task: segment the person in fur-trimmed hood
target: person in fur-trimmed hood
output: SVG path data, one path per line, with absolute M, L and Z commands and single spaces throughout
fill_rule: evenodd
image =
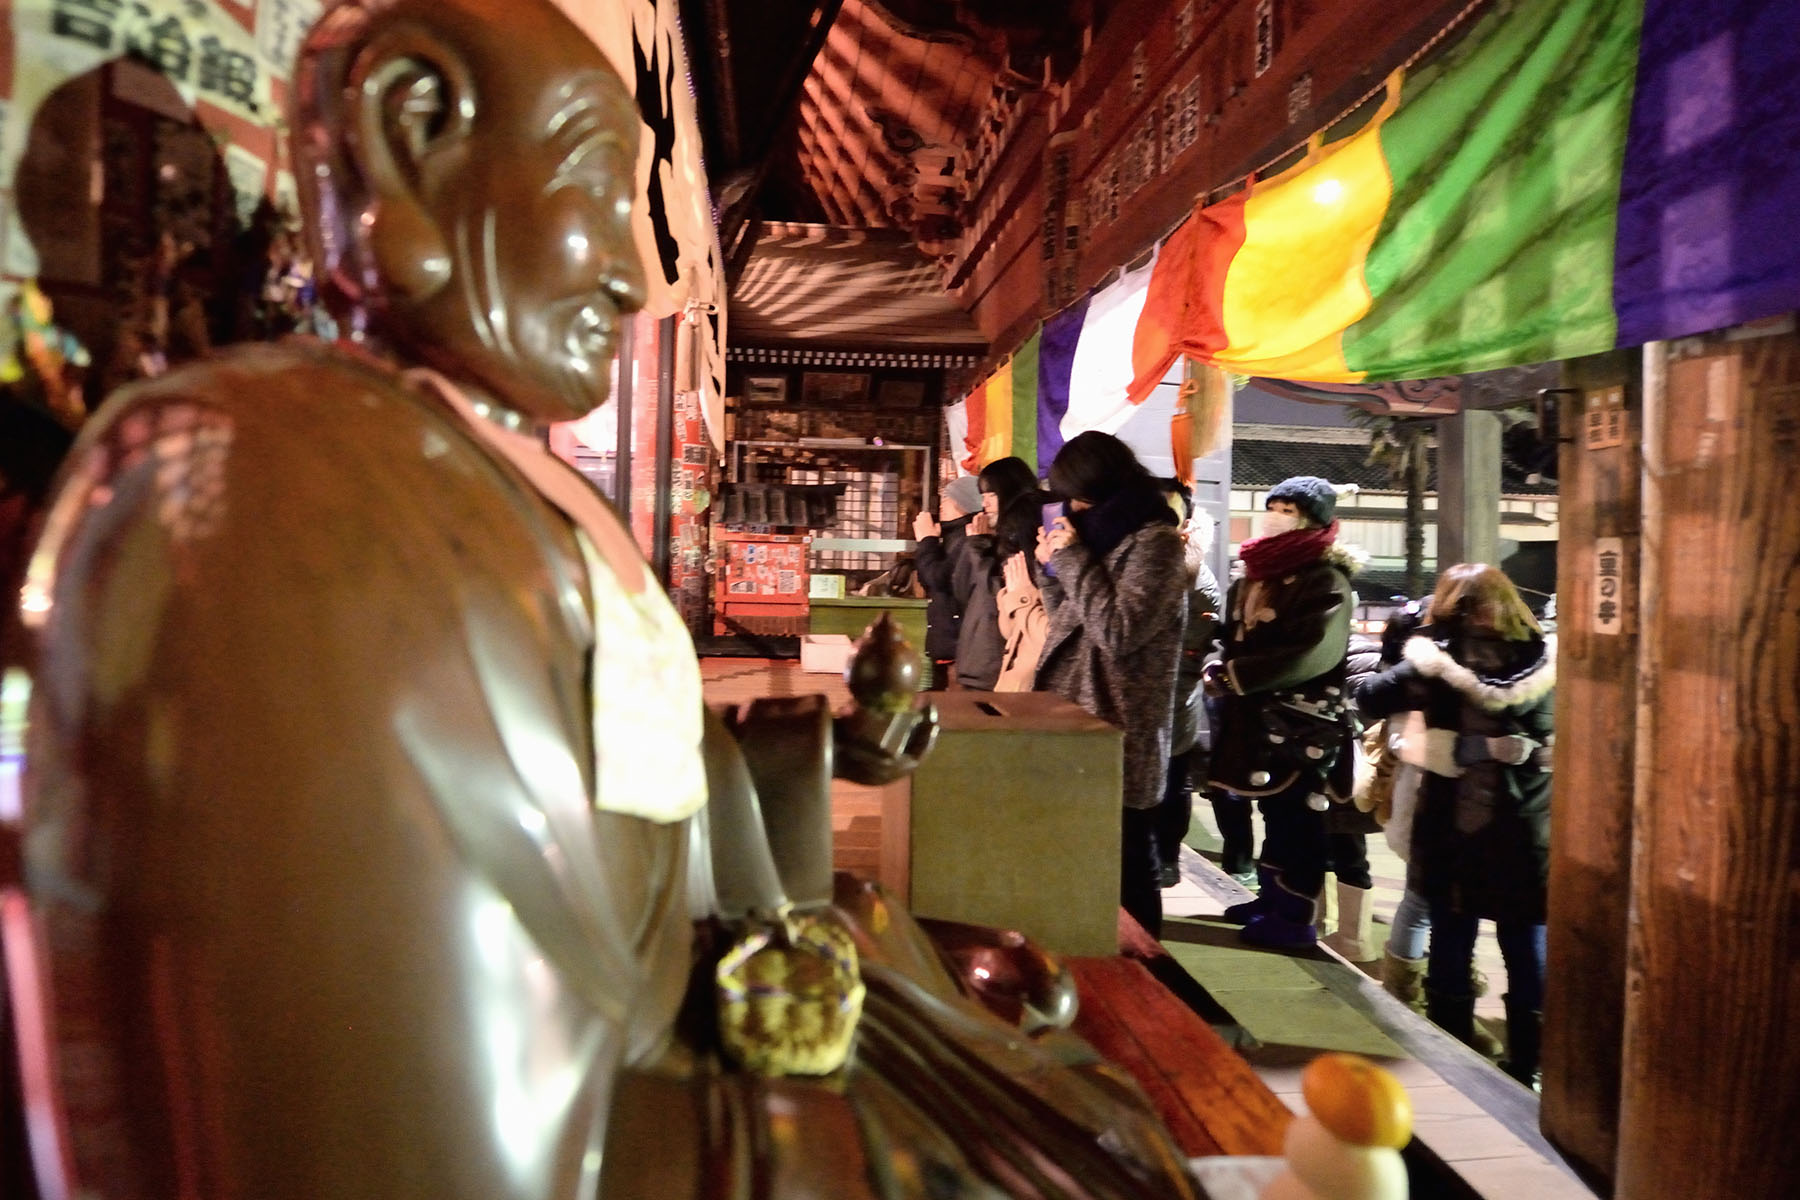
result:
M 1221 723 L 1214 740 L 1211 785 L 1258 800 L 1265 824 L 1264 846 L 1256 868 L 1261 887 L 1256 899 L 1227 909 L 1226 919 L 1244 924 L 1243 939 L 1254 944 L 1297 949 L 1315 944 L 1314 905 L 1323 887 L 1327 855 L 1326 810 L 1331 796 L 1348 798 L 1353 787 L 1354 723 L 1346 690 L 1346 661 L 1354 596 L 1349 580 L 1365 557 L 1338 542 L 1335 488 L 1315 475 L 1286 479 L 1268 493 L 1260 535 L 1240 545 L 1245 576 L 1232 585 L 1227 599 L 1221 661 L 1208 667 L 1207 687 L 1220 703 Z
M 1508 1073 L 1530 1086 L 1538 1065 L 1539 1016 L 1543 989 L 1555 663 L 1554 638 L 1545 636 L 1511 582 L 1496 567 L 1480 563 L 1456 565 L 1443 572 L 1431 602 L 1431 621 L 1405 643 L 1403 661 L 1359 686 L 1357 705 L 1370 718 L 1417 712 L 1402 736 L 1401 757 L 1426 771 L 1413 827 L 1407 884 L 1431 904 L 1432 932 L 1426 980 L 1427 1012 L 1433 1021 L 1467 1043 L 1472 1035 L 1474 997 L 1470 972 L 1479 920 L 1494 919 L 1507 973 Z

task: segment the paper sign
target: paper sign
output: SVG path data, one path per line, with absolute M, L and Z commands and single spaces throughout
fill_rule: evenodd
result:
M 1585 445 L 1588 450 L 1623 446 L 1625 439 L 1625 426 L 1624 391 L 1622 387 L 1613 387 L 1585 393 L 1583 409 Z
M 1594 548 L 1593 633 L 1614 636 L 1622 633 L 1624 601 L 1623 548 L 1621 539 L 1614 537 L 1596 538 Z

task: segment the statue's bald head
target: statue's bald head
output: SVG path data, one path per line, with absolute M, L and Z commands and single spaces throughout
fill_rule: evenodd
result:
M 296 74 L 294 161 L 325 300 L 354 331 L 378 334 L 401 354 L 465 377 L 534 417 L 560 420 L 586 411 L 604 400 L 619 317 L 641 306 L 644 283 L 629 223 L 640 122 L 629 92 L 599 50 L 550 0 L 345 0 L 328 11 L 305 42 Z

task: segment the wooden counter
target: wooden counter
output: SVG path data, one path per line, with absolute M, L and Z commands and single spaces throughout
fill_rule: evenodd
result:
M 1105 1057 L 1128 1072 L 1143 1089 L 1184 1152 L 1191 1157 L 1214 1155 L 1279 1155 L 1292 1113 L 1215 1031 L 1170 992 L 1139 961 L 1117 956 L 1063 959 L 1064 965 L 1076 979 L 1081 1008 L 1072 1029 Z
M 1117 920 L 1120 956 L 1064 958 L 1064 965 L 1076 979 L 1080 1008 L 1073 1030 L 1138 1081 L 1182 1149 L 1192 1157 L 1219 1155 L 1280 1155 L 1292 1113 L 1224 1039 L 1161 981 L 1164 977 L 1177 976 L 1182 986 L 1195 987 L 1177 962 L 1122 909 Z

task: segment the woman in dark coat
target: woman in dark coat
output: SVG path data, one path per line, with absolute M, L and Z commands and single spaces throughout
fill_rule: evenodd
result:
M 933 664 L 932 689 L 941 690 L 947 685 L 957 652 L 961 612 L 955 593 L 954 576 L 967 526 L 983 506 L 978 481 L 974 476 L 961 476 L 942 488 L 939 519 L 922 510 L 913 520 L 917 546 L 915 559 L 918 576 L 928 598 L 926 651 Z
M 1413 826 L 1408 884 L 1430 903 L 1432 931 L 1426 982 L 1428 1013 L 1432 1020 L 1467 1043 L 1473 1035 L 1472 959 L 1479 920 L 1494 919 L 1507 973 L 1508 1073 L 1529 1085 L 1536 1073 L 1544 968 L 1555 671 L 1554 638 L 1547 638 L 1507 577 L 1490 564 L 1460 564 L 1445 571 L 1432 598 L 1430 623 L 1406 643 L 1403 662 L 1359 687 L 1356 703 L 1371 718 L 1415 710 L 1424 713 L 1403 738 L 1402 757 L 1427 772 Z
M 1194 508 L 1190 490 L 1172 481 L 1164 481 L 1172 500 L 1178 500 L 1187 516 L 1180 528 L 1183 537 L 1187 585 L 1186 601 L 1187 615 L 1177 673 L 1171 752 L 1164 797 L 1157 810 L 1156 840 L 1160 866 L 1159 881 L 1165 888 L 1179 883 L 1179 849 L 1191 823 L 1194 780 L 1205 781 L 1210 732 L 1205 713 L 1202 679 L 1203 665 L 1211 652 L 1223 607 L 1222 592 L 1207 560 L 1214 544 L 1215 524 L 1208 513 Z
M 1037 671 L 1036 689 L 1054 692 L 1124 730 L 1124 783 L 1121 855 L 1121 905 L 1154 935 L 1160 931 L 1161 905 L 1153 814 L 1163 795 L 1171 741 L 1175 678 L 1187 608 L 1185 554 L 1176 515 L 1158 484 L 1121 440 L 1092 430 L 1068 441 L 1049 474 L 1052 491 L 1066 498 L 1065 512 L 1040 539 L 1038 556 L 1051 572 L 1042 589 L 1051 624 Z
M 977 477 L 985 523 L 990 533 L 997 525 L 1001 514 L 1018 499 L 1040 491 L 1039 479 L 1032 467 L 1021 458 L 1013 456 L 993 461 L 982 468 Z
M 1301 475 L 1284 481 L 1268 493 L 1262 534 L 1239 547 L 1246 573 L 1228 592 L 1221 661 L 1207 666 L 1207 688 L 1218 700 L 1220 717 L 1211 764 L 1211 785 L 1257 801 L 1264 818 L 1264 842 L 1257 870 L 1260 888 L 1257 899 L 1226 909 L 1226 918 L 1244 924 L 1244 941 L 1284 949 L 1303 949 L 1316 944 L 1314 908 L 1323 886 L 1328 854 L 1326 814 L 1332 797 L 1349 798 L 1353 785 L 1353 725 L 1346 684 L 1346 661 L 1354 597 L 1350 582 L 1362 556 L 1337 542 L 1336 493 L 1327 479 Z

